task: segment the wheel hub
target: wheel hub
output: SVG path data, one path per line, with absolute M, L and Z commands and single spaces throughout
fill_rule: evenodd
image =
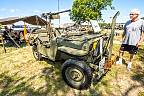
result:
M 83 80 L 84 79 L 84 75 L 83 74 L 80 70 L 76 69 L 69 69 L 69 70 L 68 74 L 71 79 L 78 82 L 79 81 Z

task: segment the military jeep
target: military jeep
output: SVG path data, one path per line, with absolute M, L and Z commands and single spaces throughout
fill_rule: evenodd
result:
M 111 34 L 103 34 L 96 32 L 86 32 L 88 33 L 82 32 L 70 32 L 66 34 L 64 34 L 51 27 L 48 28 L 48 30 L 40 29 L 35 30 L 39 34 L 34 39 L 32 43 L 32 46 L 33 54 L 36 60 L 40 60 L 44 57 L 46 57 L 50 60 L 55 61 L 60 60 L 64 60 L 66 61 L 62 64 L 61 71 L 63 80 L 71 87 L 77 89 L 81 90 L 89 88 L 95 77 L 98 80 L 109 70 L 112 64 L 111 55 L 111 51 L 113 43 L 114 29 L 116 18 L 119 13 L 118 11 L 114 17 L 113 16 L 112 29 Z

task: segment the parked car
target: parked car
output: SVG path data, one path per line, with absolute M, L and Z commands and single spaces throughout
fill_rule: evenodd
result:
M 12 25 L 11 29 L 12 29 L 16 37 L 17 36 L 19 38 L 21 39 L 19 40 L 24 40 L 24 25 Z M 30 33 L 31 28 L 27 25 L 26 24 L 27 33 Z
M 24 31 L 24 25 L 12 25 L 12 29 L 15 31 Z M 27 24 L 26 26 L 27 32 L 30 32 L 30 28 Z

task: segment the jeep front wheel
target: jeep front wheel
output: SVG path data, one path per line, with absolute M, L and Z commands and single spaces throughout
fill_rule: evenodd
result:
M 32 51 L 35 59 L 40 61 L 42 58 L 41 54 L 38 52 L 37 47 L 38 46 L 34 45 L 32 47 Z
M 92 78 L 92 73 L 90 67 L 87 65 L 86 64 L 84 61 L 81 61 L 69 59 L 70 60 L 68 60 L 63 64 L 62 69 L 62 74 L 63 80 L 71 87 L 79 90 L 88 89 L 86 88 L 90 87 Z

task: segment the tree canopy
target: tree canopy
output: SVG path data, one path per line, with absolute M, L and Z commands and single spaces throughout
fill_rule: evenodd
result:
M 108 7 L 113 8 L 112 5 L 112 1 L 114 0 L 74 0 L 72 7 L 72 12 L 71 10 L 70 16 L 73 21 L 78 21 L 76 22 L 82 21 L 86 21 L 91 19 L 95 20 L 96 19 L 100 19 L 102 14 L 101 15 L 101 10 L 106 10 L 107 6 L 110 6 Z

